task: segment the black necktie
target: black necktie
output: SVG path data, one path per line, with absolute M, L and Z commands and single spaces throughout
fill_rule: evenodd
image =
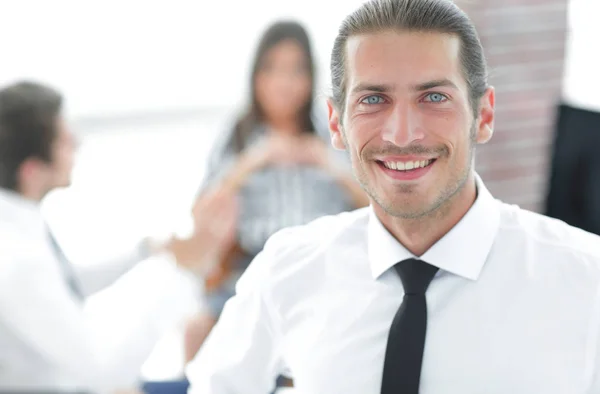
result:
M 418 394 L 427 324 L 427 309 L 425 293 L 438 268 L 419 260 L 409 259 L 396 264 L 395 268 L 403 284 L 405 294 L 402 302 L 393 320 L 388 337 L 381 390 L 381 394 Z
M 62 272 L 66 282 L 71 291 L 78 300 L 83 301 L 85 298 L 84 294 L 81 289 L 74 270 L 71 264 L 68 260 L 52 233 L 50 230 L 47 231 L 50 243 L 50 244 L 61 267 Z

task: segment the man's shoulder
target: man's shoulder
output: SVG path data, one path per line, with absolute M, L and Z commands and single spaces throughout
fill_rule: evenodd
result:
M 3 240 L 0 244 L 0 265 L 5 267 L 10 263 L 17 261 L 21 264 L 38 264 L 42 257 L 48 254 L 42 239 L 32 234 L 33 232 L 7 223 L 0 223 L 0 240 Z
M 45 252 L 44 245 L 37 242 L 22 232 L 18 231 L 12 231 L 6 226 L 0 226 L 0 239 L 2 239 L 2 244 L 0 247 L 0 286 L 5 286 L 11 283 L 25 283 L 28 277 L 34 273 L 44 276 L 48 276 L 51 267 L 48 263 L 49 256 Z
M 268 288 L 281 288 L 296 283 L 306 283 L 315 279 L 317 274 L 324 268 L 323 259 L 326 254 L 333 251 L 363 242 L 369 216 L 369 208 L 363 208 L 353 211 L 320 217 L 304 225 L 285 228 L 272 235 L 266 243 L 263 249 L 255 258 L 237 283 L 237 291 L 253 288 L 258 282 L 263 292 Z M 300 279 L 305 277 L 307 281 Z M 293 281 L 288 280 L 293 277 Z
M 266 266 L 271 273 L 284 271 L 291 267 L 295 269 L 308 269 L 318 263 L 324 252 L 354 244 L 363 240 L 369 215 L 369 207 L 360 209 L 321 217 L 303 225 L 290 227 L 280 230 L 269 238 L 260 254 L 256 259 Z
M 265 248 L 284 249 L 295 250 L 305 248 L 314 249 L 318 249 L 329 246 L 339 238 L 358 231 L 365 230 L 369 215 L 369 208 L 363 208 L 352 211 L 348 211 L 333 215 L 329 215 L 321 217 L 303 225 L 290 227 L 281 230 L 274 234 L 266 243 Z
M 576 260 L 592 260 L 600 265 L 600 236 L 583 230 L 568 224 L 561 220 L 549 217 L 542 214 L 523 209 L 507 204 L 503 204 L 503 217 L 501 229 L 505 231 L 516 231 L 530 242 L 535 244 L 549 252 L 562 254 L 571 256 Z

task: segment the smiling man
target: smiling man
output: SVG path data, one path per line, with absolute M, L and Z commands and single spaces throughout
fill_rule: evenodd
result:
M 344 20 L 334 46 L 331 63 L 333 95 L 329 102 L 329 121 L 333 146 L 349 152 L 355 175 L 372 200 L 370 208 L 319 219 L 305 226 L 285 230 L 273 236 L 239 282 L 236 296 L 228 302 L 217 326 L 188 370 L 192 393 L 268 393 L 277 375 L 285 372 L 293 377 L 296 390 L 302 393 L 462 394 L 495 393 L 591 394 L 600 392 L 600 238 L 556 221 L 495 200 L 473 168 L 476 145 L 488 142 L 493 132 L 495 93 L 488 83 L 482 47 L 471 21 L 449 0 L 373 0 L 364 5 Z

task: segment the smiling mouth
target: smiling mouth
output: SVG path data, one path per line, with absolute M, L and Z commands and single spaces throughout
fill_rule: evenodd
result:
M 437 159 L 427 159 L 429 160 L 411 161 L 377 161 L 379 164 L 388 169 L 393 170 L 400 172 L 408 172 L 413 171 L 431 166 Z

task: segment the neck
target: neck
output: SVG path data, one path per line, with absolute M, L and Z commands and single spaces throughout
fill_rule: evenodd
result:
M 373 204 L 376 215 L 389 232 L 407 249 L 416 256 L 421 256 L 453 228 L 464 216 L 469 210 L 475 201 L 477 192 L 476 185 L 473 173 L 471 173 L 462 189 L 440 207 L 430 214 L 416 219 L 408 219 L 393 217 L 384 212 L 377 204 Z
M 43 198 L 44 198 L 47 193 L 47 192 L 37 187 L 21 187 L 17 192 L 20 196 L 26 199 L 32 201 L 40 203 Z
M 287 134 L 297 134 L 301 132 L 297 119 L 293 118 L 289 118 L 287 119 L 268 119 L 266 123 L 274 130 Z

